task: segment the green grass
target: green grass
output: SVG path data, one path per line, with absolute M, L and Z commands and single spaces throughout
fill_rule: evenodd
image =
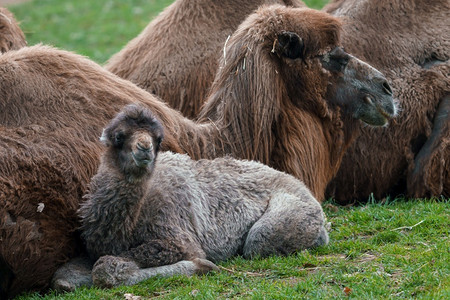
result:
M 110 57 L 117 52 L 130 40 L 139 34 L 144 27 L 162 10 L 174 1 L 172 0 L 87 0 L 66 1 L 56 0 L 33 0 L 33 1 L 9 7 L 19 21 L 30 46 L 41 42 L 88 56 L 95 61 L 102 64 Z M 310 0 L 304 2 L 315 8 L 320 8 L 328 1 L 322 0 Z
M 303 0 L 304 3 L 308 5 L 308 7 L 317 9 L 321 9 L 321 8 L 330 1 L 327 0 Z
M 83 288 L 71 293 L 60 294 L 51 292 L 44 296 L 30 294 L 17 298 L 23 300 L 40 299 L 125 299 L 124 294 L 129 293 L 147 299 L 156 297 L 160 299 L 221 299 L 232 298 L 255 299 L 287 299 L 291 298 L 334 299 L 343 299 L 348 297 L 356 299 L 415 298 L 422 299 L 450 299 L 450 203 L 449 199 L 413 200 L 407 201 L 400 199 L 386 204 L 369 204 L 358 207 L 340 207 L 328 203 L 324 205 L 331 227 L 330 236 L 331 242 L 328 246 L 308 251 L 303 251 L 287 257 L 272 257 L 265 259 L 246 260 L 238 257 L 220 264 L 221 271 L 202 276 L 163 278 L 159 277 L 148 280 L 137 285 L 106 290 L 94 288 Z M 349 296 L 344 292 L 345 288 L 349 289 Z
M 59 48 L 70 50 L 87 56 L 100 63 L 104 62 L 113 54 L 117 52 L 130 40 L 136 36 L 148 24 L 151 19 L 172 2 L 171 0 L 130 0 L 126 1 L 92 0 L 63 1 L 59 0 L 35 0 L 26 3 L 9 7 L 19 21 L 30 46 L 39 43 L 54 45 Z
M 331 299 L 353 298 L 358 299 L 412 298 L 427 299 L 450 299 L 450 199 L 415 200 L 407 201 L 401 199 L 381 204 L 374 202 L 358 207 L 339 207 L 329 203 L 324 206 L 331 225 L 331 245 L 310 251 L 303 251 L 287 257 L 273 257 L 266 259 L 245 260 L 239 257 L 220 264 L 223 270 L 203 276 L 162 278 L 154 278 L 135 286 L 104 290 L 94 288 L 77 290 L 73 293 L 59 294 L 53 291 L 43 296 L 36 294 L 27 294 L 17 299 L 125 299 L 124 294 L 140 295 L 144 299 L 152 298 L 165 299 L 184 298 L 213 299 L 219 298 L 270 299 L 302 298 Z M 68 1 L 54 0 L 35 0 L 31 2 L 9 7 L 20 21 L 30 46 L 40 42 L 83 54 L 100 63 L 104 62 L 140 32 L 152 18 L 171 2 L 170 0 L 95 1 L 87 0 Z M 310 7 L 319 8 L 327 1 L 305 1 Z M 351 292 L 345 294 L 344 288 Z

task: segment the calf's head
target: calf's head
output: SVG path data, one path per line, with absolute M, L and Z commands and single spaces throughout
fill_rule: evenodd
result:
M 149 110 L 134 104 L 125 107 L 107 126 L 104 130 L 100 139 L 108 148 L 107 152 L 105 155 L 108 161 L 118 167 L 123 174 L 134 177 L 143 175 L 152 171 L 163 137 L 163 129 L 160 123 L 152 114 Z

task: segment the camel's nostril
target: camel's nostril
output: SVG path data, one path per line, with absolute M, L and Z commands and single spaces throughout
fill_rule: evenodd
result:
M 151 146 L 150 145 L 148 146 L 143 145 L 140 143 L 138 143 L 136 147 L 137 147 L 138 150 L 145 152 L 147 152 L 151 150 Z
M 390 86 L 387 81 L 384 81 L 382 84 L 383 89 L 385 93 L 392 96 L 393 94 L 392 90 Z

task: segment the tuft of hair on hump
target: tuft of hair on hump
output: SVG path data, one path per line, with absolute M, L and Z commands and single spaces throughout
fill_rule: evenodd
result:
M 157 142 L 155 151 L 158 151 L 161 143 L 164 137 L 164 132 L 163 127 L 160 122 L 149 109 L 137 104 L 129 104 L 122 109 L 117 115 L 103 130 L 100 140 L 105 146 L 113 146 L 117 148 L 121 148 L 124 142 L 124 138 L 131 132 L 138 130 L 145 130 L 151 132 Z

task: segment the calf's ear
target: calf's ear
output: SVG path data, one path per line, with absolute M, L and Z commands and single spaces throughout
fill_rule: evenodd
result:
M 109 140 L 106 132 L 105 129 L 103 129 L 102 134 L 99 140 L 106 146 L 110 146 L 110 142 Z
M 292 59 L 303 58 L 304 46 L 303 40 L 294 32 L 285 31 L 278 34 L 275 47 L 274 47 L 273 51 L 285 57 Z

